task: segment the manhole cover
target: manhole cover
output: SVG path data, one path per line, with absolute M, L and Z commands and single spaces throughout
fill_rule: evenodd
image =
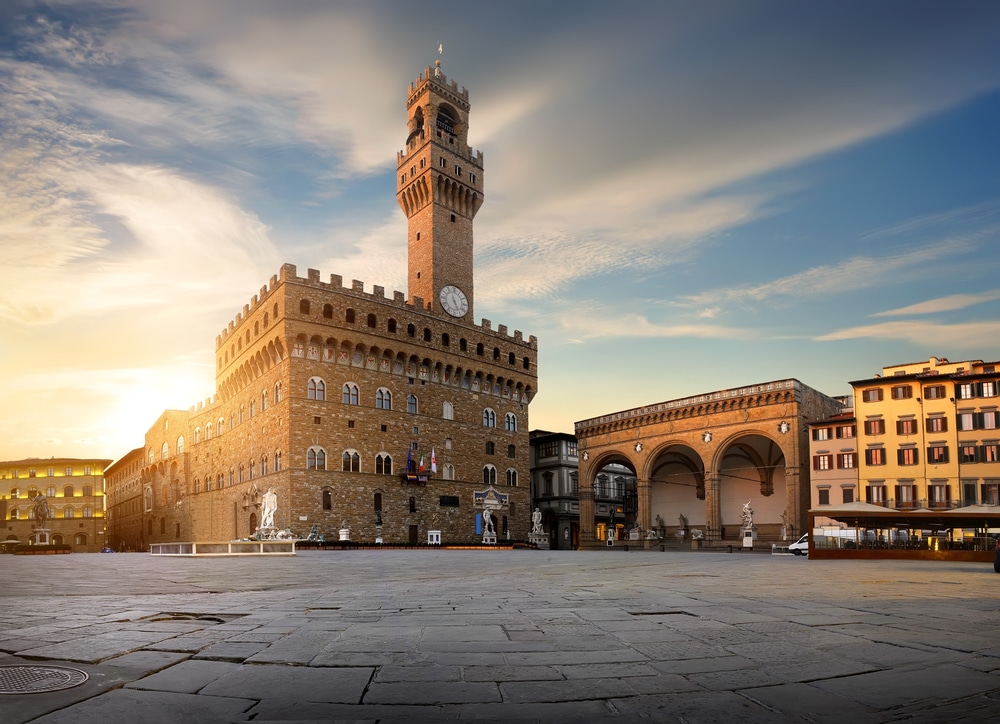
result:
M 71 688 L 80 685 L 90 678 L 86 672 L 71 668 L 55 666 L 21 665 L 0 666 L 0 695 L 41 693 Z

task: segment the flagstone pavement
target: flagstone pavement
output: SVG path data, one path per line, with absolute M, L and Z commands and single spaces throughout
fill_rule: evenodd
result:
M 0 695 L 0 723 L 57 723 L 533 721 L 775 722 L 982 722 L 996 719 L 1000 701 L 1000 579 L 989 564 L 910 561 L 820 561 L 758 553 L 616 550 L 590 552 L 403 550 L 305 551 L 294 557 L 165 558 L 139 554 L 77 554 L 58 556 L 0 556 L 0 667 L 49 665 L 76 669 L 90 676 L 83 684 L 55 692 Z

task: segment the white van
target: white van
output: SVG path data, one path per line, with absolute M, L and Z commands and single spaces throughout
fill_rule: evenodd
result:
M 788 546 L 788 550 L 798 556 L 804 555 L 808 555 L 809 539 L 809 534 L 805 534 L 797 541 Z

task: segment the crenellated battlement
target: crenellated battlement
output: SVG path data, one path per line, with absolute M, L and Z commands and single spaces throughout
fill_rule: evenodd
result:
M 269 284 L 263 287 L 216 338 L 216 348 L 220 349 L 244 322 L 250 319 L 255 312 L 268 301 L 277 288 L 284 284 L 296 284 L 325 292 L 341 294 L 363 301 L 367 301 L 423 315 L 432 316 L 439 322 L 442 317 L 426 308 L 423 297 L 414 297 L 412 303 L 407 301 L 404 292 L 394 291 L 391 299 L 386 296 L 384 287 L 373 284 L 371 293 L 365 292 L 363 280 L 352 280 L 350 287 L 345 287 L 342 275 L 330 274 L 328 281 L 324 281 L 319 270 L 308 268 L 306 277 L 298 277 L 296 264 L 284 263 L 278 275 L 271 276 Z M 500 325 L 493 331 L 491 320 L 483 318 L 480 325 L 471 325 L 471 328 L 495 338 L 513 342 L 518 345 L 530 349 L 537 350 L 537 337 L 531 334 L 526 341 L 522 332 L 516 329 L 511 337 L 506 325 Z
M 468 91 L 464 86 L 459 90 L 457 82 L 453 80 L 449 82 L 443 72 L 436 72 L 433 66 L 428 65 L 423 73 L 419 74 L 414 82 L 410 84 L 407 103 L 408 107 L 419 93 L 425 83 L 431 82 L 438 86 L 442 95 L 453 96 L 456 101 L 461 101 L 467 105 L 469 101 Z

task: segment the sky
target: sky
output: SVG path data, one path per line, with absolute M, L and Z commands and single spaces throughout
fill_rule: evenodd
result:
M 850 381 L 872 377 L 885 366 L 940 357 L 996 361 L 1000 352 L 1000 2 L 704 0 L 425 3 L 228 0 L 2 0 L 0 15 L 0 459 L 63 456 L 118 458 L 137 446 L 163 409 L 185 409 L 213 395 L 215 337 L 285 263 L 405 293 L 406 221 L 395 200 L 395 155 L 405 144 L 407 86 L 439 57 L 445 76 L 470 90 L 470 145 L 484 153 L 485 202 L 475 221 L 475 316 L 539 338 L 538 393 L 530 407 L 530 427 L 571 433 L 576 420 L 706 392 L 792 377 L 831 396 L 851 393 Z

